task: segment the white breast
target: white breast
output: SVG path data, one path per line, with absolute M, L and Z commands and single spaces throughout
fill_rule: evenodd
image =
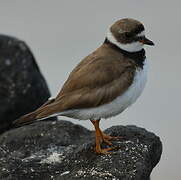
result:
M 94 108 L 90 108 L 80 109 L 70 110 L 63 112 L 57 115 L 61 115 L 74 118 L 77 119 L 84 120 L 93 119 L 108 118 L 116 115 L 121 113 L 123 111 L 129 106 L 134 103 L 141 94 L 145 86 L 147 79 L 147 71 L 148 67 L 147 62 L 145 59 L 145 63 L 142 70 L 140 67 L 136 72 L 134 79 L 132 84 L 125 93 L 118 97 L 110 103 Z

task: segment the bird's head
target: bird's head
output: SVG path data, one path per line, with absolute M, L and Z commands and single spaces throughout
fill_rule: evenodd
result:
M 144 45 L 149 45 L 153 46 L 154 44 L 151 40 L 147 39 L 145 35 L 145 31 L 144 27 L 142 23 L 136 20 L 128 18 L 123 19 L 119 20 L 112 25 L 109 29 L 107 35 L 107 39 L 112 43 L 122 49 L 129 52 L 136 52 L 142 50 Z

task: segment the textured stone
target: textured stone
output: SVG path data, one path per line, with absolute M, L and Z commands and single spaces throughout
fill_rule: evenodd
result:
M 26 43 L 22 41 L 15 38 L 3 35 L 0 35 L 0 102 L 1 106 L 0 111 L 0 134 L 7 129 L 13 120 L 14 120 L 20 116 L 32 111 L 38 107 L 46 101 L 50 95 L 47 85 L 44 78 L 41 73 L 36 63 L 33 55 Z
M 110 128 L 105 131 L 108 134 L 115 136 L 122 136 L 125 138 L 112 142 L 118 148 L 109 155 L 97 155 L 94 151 L 95 141 L 93 132 L 81 126 L 65 121 L 43 121 L 8 131 L 4 133 L 0 136 L 0 179 L 7 180 L 52 180 L 50 179 L 59 180 L 71 180 L 76 179 L 97 180 L 101 180 L 105 179 L 110 180 L 148 180 L 152 170 L 156 165 L 159 162 L 162 151 L 162 145 L 159 138 L 152 133 L 145 130 L 145 129 L 134 126 L 115 126 Z

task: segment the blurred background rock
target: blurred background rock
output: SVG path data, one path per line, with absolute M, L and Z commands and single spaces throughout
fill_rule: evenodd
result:
M 13 121 L 21 116 L 34 110 L 43 104 L 50 97 L 50 93 L 45 80 L 41 73 L 32 53 L 26 43 L 16 38 L 4 35 L 0 35 L 0 101 L 1 105 L 0 110 L 0 134 L 6 130 L 10 128 L 12 121 Z

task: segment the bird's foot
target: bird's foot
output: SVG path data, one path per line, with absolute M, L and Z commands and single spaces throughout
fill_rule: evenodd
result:
M 118 140 L 124 138 L 122 137 L 118 137 L 120 136 L 116 137 L 112 136 L 106 134 L 101 131 L 102 141 L 107 144 L 111 146 L 113 144 L 109 141 L 114 140 Z
M 91 120 L 91 121 L 95 128 L 96 142 L 96 146 L 95 150 L 97 154 L 108 154 L 112 153 L 110 151 L 117 149 L 119 148 L 115 147 L 111 147 L 102 149 L 101 147 L 101 143 L 103 142 L 110 146 L 112 146 L 113 145 L 111 141 L 112 140 L 122 139 L 120 138 L 122 137 L 114 137 L 106 134 L 102 132 L 100 128 L 99 127 L 99 121 L 101 120 Z
M 111 154 L 111 152 L 109 152 L 118 148 L 114 147 L 113 147 L 101 149 L 101 147 L 96 147 L 95 151 L 96 151 L 97 154 L 101 154 L 106 155 L 107 154 Z

